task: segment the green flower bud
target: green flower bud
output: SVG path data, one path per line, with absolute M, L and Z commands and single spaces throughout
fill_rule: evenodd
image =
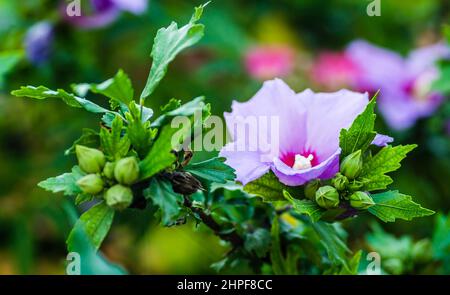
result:
M 315 199 L 318 205 L 321 207 L 328 209 L 337 207 L 339 204 L 339 194 L 337 190 L 333 187 L 328 185 L 326 186 L 321 187 L 316 191 L 315 195 Z
M 354 180 L 355 181 L 351 181 L 348 185 L 347 187 L 350 191 L 354 191 L 353 192 L 361 190 L 363 188 L 364 184 L 363 182 Z
M 348 178 L 350 179 L 354 179 L 359 176 L 362 170 L 363 166 L 363 164 L 361 150 L 357 150 L 359 151 L 354 152 L 346 157 L 345 157 L 340 166 L 340 172 Z
M 118 210 L 122 210 L 127 208 L 131 204 L 133 199 L 133 195 L 132 190 L 128 187 L 118 184 L 116 184 L 110 188 L 106 191 L 105 198 L 107 205 L 114 208 Z
M 124 158 L 118 161 L 115 166 L 114 170 L 114 174 L 115 178 L 119 183 L 127 185 L 130 185 L 137 181 L 139 177 L 139 168 L 138 163 L 134 157 L 127 157 L 129 158 Z
M 101 172 L 105 163 L 105 158 L 104 153 L 96 149 L 90 148 L 80 145 L 76 145 L 75 149 L 79 164 L 80 168 L 87 173 L 96 173 Z
M 354 208 L 359 209 L 363 209 L 363 210 L 367 209 L 375 204 L 373 200 L 368 193 L 367 193 L 359 191 L 352 194 L 349 199 L 350 199 L 350 205 Z
M 307 198 L 314 201 L 316 192 L 317 191 L 321 184 L 320 180 L 316 179 L 307 183 L 304 189 L 304 193 Z
M 114 162 L 107 162 L 103 170 L 104 175 L 109 179 L 113 179 L 114 178 L 114 174 L 115 164 Z
M 103 189 L 104 184 L 102 179 L 99 175 L 95 174 L 90 174 L 80 178 L 77 182 L 77 184 L 83 192 L 87 194 L 96 195 L 100 193 Z
M 335 177 L 331 180 L 333 186 L 338 190 L 340 191 L 345 190 L 349 183 L 348 178 L 340 173 L 337 173 Z

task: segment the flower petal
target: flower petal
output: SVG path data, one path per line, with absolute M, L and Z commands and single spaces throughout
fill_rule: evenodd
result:
M 329 158 L 322 162 L 318 165 L 308 169 L 300 170 L 295 170 L 287 165 L 283 162 L 277 158 L 274 159 L 274 164 L 272 170 L 278 178 L 282 183 L 291 186 L 295 186 L 302 185 L 311 180 L 319 178 L 322 179 L 328 179 L 333 177 L 339 170 L 339 156 L 341 151 L 339 147 Z
M 395 140 L 391 137 L 386 135 L 380 134 L 376 134 L 375 138 L 374 139 L 371 144 L 376 145 L 382 147 L 387 146 L 387 144 L 392 142 Z

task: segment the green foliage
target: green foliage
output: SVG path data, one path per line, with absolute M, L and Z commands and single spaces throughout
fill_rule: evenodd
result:
M 376 95 L 369 103 L 364 111 L 359 115 L 356 118 L 349 129 L 341 129 L 340 135 L 341 159 L 352 153 L 360 149 L 363 152 L 368 148 L 375 137 L 374 126 L 376 115 L 374 114 L 375 100 Z
M 432 240 L 433 250 L 433 256 L 438 259 L 446 259 L 449 267 L 450 265 L 450 213 L 446 216 L 441 213 L 436 215 L 435 222 L 436 222 Z
M 204 101 L 205 98 L 202 96 L 193 99 L 190 101 L 182 105 L 179 100 L 171 99 L 167 105 L 163 107 L 163 114 L 153 121 L 151 125 L 153 127 L 160 127 L 166 124 L 173 118 L 177 116 L 186 116 L 188 117 L 194 115 L 194 113 L 200 111 L 204 113 L 209 111 L 209 105 L 205 104 Z M 173 108 L 177 106 L 180 105 L 178 108 Z
M 313 222 L 319 221 L 321 217 L 322 217 L 325 212 L 325 210 L 319 206 L 316 202 L 310 200 L 304 199 L 301 200 L 293 198 L 290 194 L 290 193 L 285 190 L 283 192 L 284 197 L 292 204 L 293 208 L 294 211 L 300 214 L 304 214 L 309 216 Z
M 339 236 L 335 228 L 330 224 L 320 221 L 318 222 L 312 223 L 312 226 L 319 238 L 321 243 L 326 250 L 329 258 L 333 264 L 339 266 L 343 266 L 347 271 L 351 272 L 351 268 L 348 262 L 347 255 L 351 254 L 351 252 L 346 245 Z
M 1 89 L 4 83 L 4 79 L 5 75 L 9 73 L 19 62 L 22 58 L 23 54 L 21 52 L 15 51 L 3 51 L 5 52 L 0 52 L 0 89 Z
M 280 228 L 279 224 L 278 217 L 275 217 L 272 222 L 271 233 L 272 243 L 270 252 L 270 256 L 272 264 L 272 269 L 274 274 L 279 275 L 286 274 L 286 265 L 285 260 L 283 256 L 281 248 L 280 233 Z
M 65 151 L 65 155 L 67 155 L 75 153 L 75 146 L 77 145 L 81 145 L 93 148 L 98 147 L 100 144 L 100 137 L 98 132 L 92 129 L 88 128 L 83 128 L 81 137 L 76 140 L 72 145 L 72 146 Z
M 265 202 L 280 201 L 285 201 L 283 191 L 287 191 L 294 196 L 301 196 L 301 190 L 297 188 L 287 186 L 279 182 L 278 178 L 271 172 L 270 172 L 257 179 L 245 185 L 244 189 L 247 193 L 261 197 Z
M 397 218 L 407 220 L 413 220 L 411 218 L 428 216 L 434 214 L 434 211 L 421 207 L 420 205 L 412 201 L 410 196 L 402 194 L 397 191 L 389 191 L 381 193 L 372 195 L 373 200 L 376 204 L 368 209 L 368 211 L 385 222 L 394 222 Z
M 269 231 L 265 229 L 261 228 L 259 228 L 254 231 L 246 235 L 245 240 L 244 246 L 247 251 L 255 253 L 257 257 L 262 258 L 266 255 L 269 250 L 271 243 L 271 235 Z
M 168 181 L 161 179 L 153 178 L 148 188 L 144 190 L 144 197 L 150 200 L 159 207 L 161 213 L 162 225 L 170 225 L 179 214 L 181 209 L 180 206 L 184 198 L 181 195 L 174 192 L 171 185 Z
M 102 201 L 91 208 L 81 215 L 81 216 L 77 221 L 67 240 L 68 250 L 72 252 L 76 238 L 77 232 L 81 226 L 83 229 L 92 245 L 95 250 L 98 250 L 101 244 L 109 231 L 113 221 L 115 211 L 111 207 L 107 206 L 105 202 Z
M 127 134 L 133 147 L 137 152 L 140 157 L 145 157 L 149 151 L 152 144 L 153 140 L 157 133 L 157 129 L 152 129 L 150 126 L 150 122 L 148 116 L 141 119 L 141 113 L 139 108 L 134 102 L 130 104 L 128 113 L 126 113 L 126 118 L 128 122 Z
M 40 182 L 38 186 L 46 190 L 54 193 L 63 192 L 64 195 L 71 196 L 81 193 L 81 190 L 76 183 L 84 174 L 78 166 L 74 166 L 71 173 L 65 173 L 59 176 L 50 178 Z
M 189 164 L 183 169 L 194 175 L 205 180 L 218 183 L 225 183 L 228 181 L 234 180 L 235 176 L 234 169 L 230 167 L 224 163 L 225 159 L 216 157 L 202 162 Z
M 141 101 L 144 101 L 147 97 L 151 95 L 166 73 L 169 63 L 183 50 L 195 44 L 203 37 L 204 31 L 204 26 L 201 24 L 197 24 L 203 12 L 204 7 L 208 4 L 205 4 L 195 8 L 195 11 L 191 19 L 188 24 L 180 28 L 178 26 L 174 21 L 166 28 L 162 28 L 157 32 L 151 54 L 153 62 L 145 87 L 141 95 Z
M 127 106 L 133 101 L 134 91 L 131 80 L 129 78 L 124 72 L 123 70 L 119 70 L 116 75 L 112 78 L 107 80 L 100 84 L 90 86 L 92 92 L 103 95 L 110 98 L 110 103 L 112 108 L 115 108 L 119 106 Z
M 146 157 L 139 163 L 140 173 L 141 173 L 140 178 L 143 180 L 151 177 L 157 173 L 171 166 L 176 160 L 176 156 L 172 152 L 173 148 L 172 143 L 172 139 L 175 134 L 178 130 L 167 125 L 168 126 L 163 127 L 159 134 L 150 151 Z
M 400 163 L 406 156 L 410 151 L 417 147 L 417 145 L 406 145 L 404 146 L 400 145 L 395 147 L 387 146 L 383 148 L 374 156 L 365 162 L 361 176 L 364 180 L 365 184 L 365 189 L 369 191 L 384 189 L 392 182 L 392 179 L 388 176 L 384 174 L 395 171 L 401 167 Z
M 113 161 L 118 160 L 127 155 L 130 147 L 130 141 L 127 134 L 122 135 L 123 123 L 122 119 L 117 116 L 112 123 L 111 131 L 109 132 L 106 128 L 102 128 L 100 132 L 100 140 L 106 156 L 109 160 Z

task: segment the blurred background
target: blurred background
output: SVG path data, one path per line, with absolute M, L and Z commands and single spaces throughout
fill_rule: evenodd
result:
M 98 83 L 111 78 L 120 67 L 131 76 L 137 93 L 143 88 L 151 65 L 150 52 L 156 30 L 174 20 L 181 24 L 187 22 L 194 8 L 202 1 L 152 0 L 80 0 L 83 17 L 68 17 L 65 7 L 74 1 L 53 0 L 0 1 L 0 274 L 64 274 L 66 252 L 65 239 L 71 227 L 72 200 L 61 195 L 55 196 L 37 187 L 39 181 L 69 170 L 75 159 L 63 153 L 81 133 L 82 127 L 94 127 L 99 124 L 97 116 L 66 106 L 58 101 L 38 101 L 12 97 L 9 93 L 23 85 L 44 85 L 50 88 L 70 89 L 71 83 L 91 82 Z M 345 57 L 347 47 L 353 40 L 362 39 L 406 56 L 414 49 L 443 41 L 443 25 L 450 22 L 450 2 L 446 0 L 381 1 L 381 16 L 367 16 L 366 8 L 373 1 L 357 0 L 333 0 L 327 1 L 301 0 L 214 0 L 206 9 L 202 21 L 206 26 L 205 36 L 199 45 L 182 53 L 169 68 L 169 73 L 147 104 L 157 112 L 160 106 L 173 97 L 186 101 L 203 94 L 211 104 L 213 114 L 222 115 L 224 111 L 229 111 L 232 100 L 246 101 L 261 87 L 262 81 L 281 76 L 296 92 L 310 87 L 316 91 L 336 91 L 342 88 L 358 89 L 350 79 L 352 69 Z M 423 218 L 408 222 L 399 221 L 394 224 L 374 224 L 374 218 L 364 216 L 344 223 L 352 249 L 387 250 L 391 256 L 390 273 L 450 273 L 449 256 L 450 223 L 447 218 L 450 206 L 450 104 L 445 96 L 430 114 L 418 117 L 409 128 L 393 128 L 382 114 L 378 118 L 378 132 L 392 135 L 397 143 L 416 143 L 420 145 L 405 161 L 403 167 L 394 176 L 396 183 L 392 186 L 413 197 L 418 203 L 439 213 L 438 217 Z M 106 257 L 124 266 L 132 274 L 195 274 L 216 273 L 209 265 L 220 260 L 228 249 L 209 231 L 191 224 L 167 228 L 160 227 L 150 213 L 132 211 L 119 215 L 102 249 Z M 437 242 L 447 245 L 438 259 L 408 256 L 400 249 L 416 247 L 423 253 L 435 251 Z M 237 273 L 251 273 L 250 269 L 242 267 L 228 272 Z

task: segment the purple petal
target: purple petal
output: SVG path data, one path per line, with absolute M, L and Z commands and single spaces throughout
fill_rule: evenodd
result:
M 326 160 L 339 149 L 339 135 L 341 129 L 350 127 L 354 120 L 365 108 L 369 101 L 367 93 L 363 94 L 346 90 L 342 90 L 334 93 L 314 93 L 310 90 L 306 90 L 296 95 L 307 110 L 307 125 L 306 129 L 307 135 L 307 140 L 305 145 L 305 149 L 312 152 L 315 152 L 319 162 Z
M 417 49 L 411 52 L 408 57 L 406 62 L 408 69 L 409 73 L 414 76 L 419 75 L 423 72 L 431 68 L 434 68 L 437 61 L 443 59 L 450 59 L 450 48 L 446 45 L 442 43 L 438 43 L 433 45 L 428 46 Z
M 236 180 L 240 182 L 245 185 L 249 182 L 254 180 L 264 175 L 270 168 L 270 163 L 261 161 L 260 152 L 240 151 L 237 147 L 237 143 L 233 142 L 226 145 L 221 151 L 219 155 L 226 158 L 225 163 L 231 167 L 235 169 L 236 175 Z
M 50 54 L 54 36 L 53 35 L 53 27 L 50 23 L 46 22 L 39 22 L 31 27 L 27 32 L 24 43 L 27 56 L 30 61 L 35 64 L 40 64 L 44 62 L 48 59 Z
M 368 90 L 377 90 L 387 85 L 398 85 L 402 83 L 405 76 L 405 64 L 403 58 L 395 52 L 375 46 L 363 40 L 358 40 L 351 43 L 346 50 L 346 53 L 351 60 L 359 67 L 362 73 L 360 79 L 360 88 Z
M 333 177 L 339 170 L 339 157 L 341 150 L 338 148 L 329 158 L 322 162 L 318 165 L 308 169 L 300 170 L 295 170 L 287 165 L 283 162 L 277 158 L 274 159 L 274 165 L 271 169 L 282 183 L 291 186 L 295 186 L 302 185 L 311 180 L 319 178 L 322 179 L 328 179 Z
M 391 137 L 386 135 L 381 134 L 377 134 L 371 144 L 376 145 L 382 147 L 389 145 L 387 144 L 392 142 L 395 140 Z
M 131 12 L 132 13 L 137 14 L 141 14 L 145 12 L 147 8 L 148 1 L 146 0 L 112 0 L 116 5 L 116 6 L 122 10 Z

